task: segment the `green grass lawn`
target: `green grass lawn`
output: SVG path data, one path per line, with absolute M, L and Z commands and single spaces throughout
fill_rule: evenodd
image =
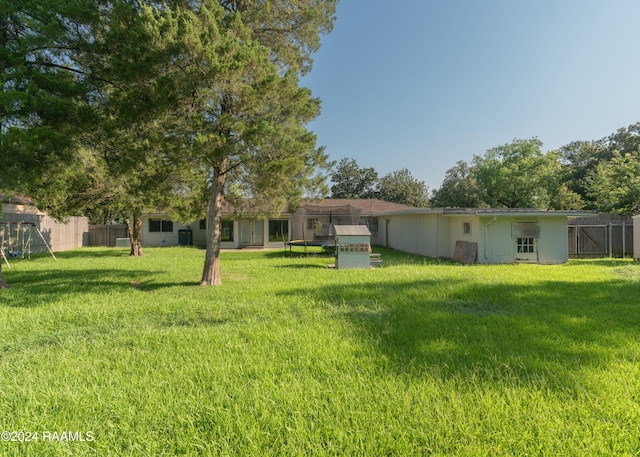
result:
M 58 262 L 45 255 L 15 262 L 3 272 L 12 289 L 0 291 L 0 430 L 38 432 L 38 442 L 0 441 L 0 455 L 171 456 L 175 455 L 302 456 L 395 456 L 418 455 L 465 456 L 640 456 L 640 265 L 624 260 L 572 261 L 564 265 L 463 265 L 380 250 L 385 267 L 372 270 L 330 270 L 331 257 L 287 255 L 280 251 L 222 253 L 222 287 L 197 287 L 205 253 L 191 248 L 146 249 L 145 258 L 129 258 L 125 250 L 85 249 L 58 254 Z

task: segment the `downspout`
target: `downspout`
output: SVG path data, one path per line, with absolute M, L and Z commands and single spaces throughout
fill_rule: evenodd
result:
M 485 260 L 489 260 L 489 241 L 488 230 L 489 226 L 490 226 L 497 221 L 497 217 L 494 216 L 491 221 L 487 222 L 485 225 L 485 230 L 484 234 L 485 242 Z

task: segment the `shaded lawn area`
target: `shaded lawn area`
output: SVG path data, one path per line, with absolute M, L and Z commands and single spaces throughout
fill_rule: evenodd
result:
M 222 253 L 222 288 L 197 287 L 205 254 L 190 248 L 147 249 L 146 258 L 129 258 L 123 250 L 85 249 L 59 254 L 57 263 L 45 256 L 14 262 L 4 275 L 13 288 L 0 292 L 0 422 L 5 430 L 91 433 L 91 441 L 0 442 L 0 455 L 459 455 L 463 456 L 562 455 L 640 455 L 640 265 L 624 260 L 576 260 L 564 265 L 463 265 L 380 249 L 385 267 L 372 270 L 330 270 L 331 257 L 292 255 L 279 251 Z

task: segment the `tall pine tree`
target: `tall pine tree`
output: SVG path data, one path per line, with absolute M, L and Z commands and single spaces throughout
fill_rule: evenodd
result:
M 199 180 L 191 183 L 196 195 L 206 196 L 207 216 L 206 253 L 201 285 L 220 285 L 220 250 L 222 203 L 230 186 L 242 196 L 251 197 L 253 204 L 266 213 L 277 213 L 290 202 L 298 201 L 304 191 L 312 191 L 323 183 L 324 177 L 316 172 L 327 166 L 327 157 L 322 148 L 317 148 L 315 136 L 305 126 L 319 114 L 319 101 L 311 96 L 310 90 L 299 87 L 298 75 L 311 69 L 311 55 L 319 46 L 319 35 L 331 29 L 336 1 L 321 0 L 257 2 L 203 0 L 195 5 L 191 2 L 183 3 L 181 11 L 184 30 L 182 51 L 176 58 L 176 64 L 183 69 L 184 78 L 178 85 L 183 91 L 179 97 L 183 122 L 175 128 L 190 144 L 188 162 Z

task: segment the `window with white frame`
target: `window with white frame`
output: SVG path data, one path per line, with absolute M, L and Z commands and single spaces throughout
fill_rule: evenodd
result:
M 227 219 L 221 219 L 221 242 L 232 242 L 234 239 L 234 221 Z
M 518 253 L 535 253 L 535 238 L 529 237 L 523 237 L 521 238 L 517 238 L 517 242 L 516 244 Z
M 471 235 L 472 226 L 471 222 L 467 221 L 464 221 L 463 224 L 463 234 L 467 235 Z
M 173 233 L 173 223 L 171 220 L 157 219 L 149 219 L 149 233 Z
M 288 219 L 269 219 L 269 241 L 287 241 L 289 237 L 289 223 Z

